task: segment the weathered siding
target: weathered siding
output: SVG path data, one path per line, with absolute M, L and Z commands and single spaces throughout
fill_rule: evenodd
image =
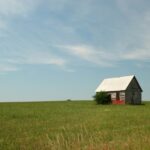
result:
M 111 96 L 111 100 L 116 100 L 116 92 L 113 92 L 109 93 Z
M 118 92 L 114 91 L 116 92 L 106 92 L 111 95 L 111 99 L 113 104 L 125 104 L 125 91 L 116 91 Z
M 126 103 L 139 104 L 141 103 L 141 89 L 139 87 L 137 82 L 135 78 L 134 78 L 129 85 L 126 91 L 125 95 Z
M 119 99 L 121 100 L 125 100 L 125 92 L 123 91 L 119 93 Z
M 111 100 L 125 100 L 125 91 L 119 91 L 115 92 L 106 92 L 111 95 Z

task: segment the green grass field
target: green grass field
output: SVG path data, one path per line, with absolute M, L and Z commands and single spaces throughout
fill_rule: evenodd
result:
M 136 106 L 126 105 L 121 105 L 99 106 L 92 102 L 87 101 L 71 102 L 55 102 L 21 103 L 0 103 L 0 150 L 150 150 L 150 103 L 145 103 L 145 105 Z

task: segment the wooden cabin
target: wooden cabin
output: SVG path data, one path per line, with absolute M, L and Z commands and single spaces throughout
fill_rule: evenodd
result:
M 125 76 L 121 77 L 113 78 L 104 79 L 98 87 L 97 86 L 96 92 L 104 91 L 111 95 L 111 99 L 113 104 L 141 104 L 142 98 L 142 91 L 143 91 L 136 78 L 134 75 L 130 75 L 132 76 Z

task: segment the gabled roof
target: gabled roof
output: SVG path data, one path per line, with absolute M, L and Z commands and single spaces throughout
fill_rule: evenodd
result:
M 97 87 L 96 92 L 104 91 L 108 92 L 111 91 L 122 91 L 126 90 L 128 86 L 132 80 L 132 79 L 136 77 L 133 75 L 130 76 L 125 76 L 121 77 L 113 78 L 104 79 L 101 84 Z M 141 88 L 140 85 L 139 87 Z

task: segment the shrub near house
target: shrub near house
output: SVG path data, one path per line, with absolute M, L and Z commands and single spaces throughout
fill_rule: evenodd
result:
M 92 97 L 94 97 L 94 101 L 95 100 L 97 104 L 111 104 L 111 96 L 105 92 L 103 91 L 97 93 Z

